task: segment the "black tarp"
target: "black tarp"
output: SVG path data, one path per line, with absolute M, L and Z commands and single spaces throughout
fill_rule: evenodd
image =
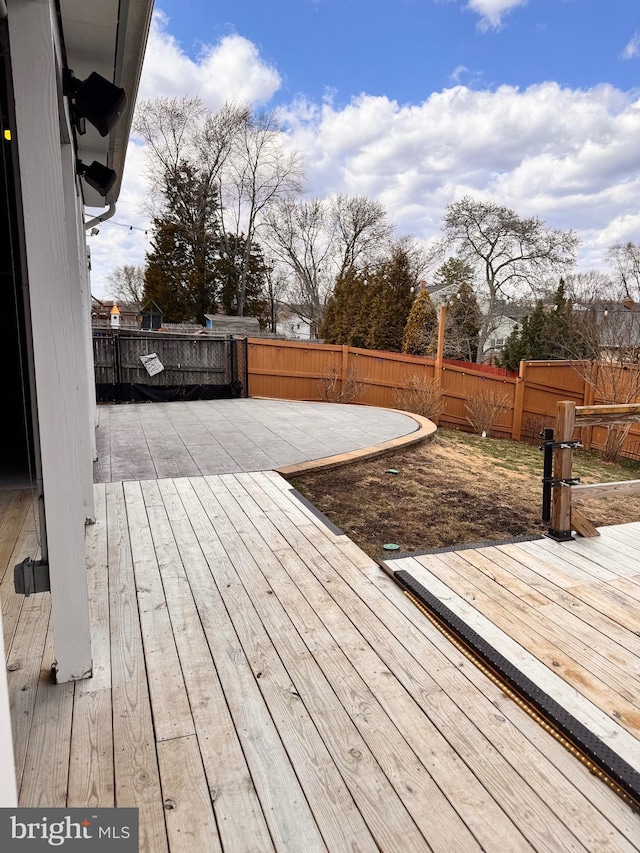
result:
M 142 401 L 161 402 L 225 399 L 235 398 L 243 396 L 243 385 L 239 380 L 231 383 L 220 385 L 184 385 L 156 386 L 130 383 L 108 384 L 96 384 L 96 394 L 98 402 L 138 402 Z

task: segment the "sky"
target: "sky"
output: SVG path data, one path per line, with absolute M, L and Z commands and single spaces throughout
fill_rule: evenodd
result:
M 537 215 L 551 226 L 576 230 L 581 240 L 578 270 L 606 269 L 606 249 L 615 241 L 640 240 L 640 3 L 636 0 L 276 0 L 157 0 L 138 98 L 197 95 L 214 111 L 229 99 L 280 111 L 292 143 L 302 151 L 306 166 L 306 195 L 323 197 L 336 192 L 371 196 L 383 202 L 398 233 L 431 240 L 437 237 L 446 205 L 466 194 L 504 204 L 524 216 Z M 107 296 L 109 272 L 123 264 L 142 264 L 149 245 L 148 220 L 143 213 L 146 190 L 143 141 L 131 136 L 117 213 L 91 240 L 93 294 Z

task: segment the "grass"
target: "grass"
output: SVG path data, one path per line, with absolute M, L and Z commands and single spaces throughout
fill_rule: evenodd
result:
M 368 553 L 373 556 L 382 555 L 384 543 L 396 543 L 403 552 L 473 542 L 489 541 L 544 533 L 545 527 L 540 520 L 542 463 L 542 454 L 537 447 L 507 440 L 486 439 L 467 433 L 441 429 L 431 443 L 336 469 L 312 472 L 293 478 L 291 482 Z M 626 462 L 606 463 L 595 454 L 577 451 L 574 456 L 574 474 L 584 482 L 605 482 L 640 478 L 640 464 Z M 605 497 L 584 504 L 585 514 L 598 526 L 640 520 L 640 496 Z M 389 473 L 389 469 L 396 469 L 398 474 Z

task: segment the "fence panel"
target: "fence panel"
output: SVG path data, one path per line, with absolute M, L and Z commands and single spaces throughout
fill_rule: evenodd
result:
M 509 404 L 509 409 L 494 425 L 494 431 L 503 437 L 511 437 L 513 428 L 515 390 L 516 380 L 510 377 L 489 374 L 483 375 L 473 371 L 450 365 L 444 365 L 442 372 L 442 386 L 445 398 L 445 410 L 440 420 L 441 424 L 470 431 L 471 425 L 467 416 L 466 403 L 470 396 L 480 395 L 489 388 L 496 389 L 505 396 Z
M 214 397 L 248 395 L 248 385 L 246 343 L 244 339 L 183 336 L 97 331 L 93 338 L 95 377 L 98 400 L 105 401 L 144 399 L 210 399 Z M 156 354 L 164 369 L 151 377 L 140 359 L 146 355 Z
M 203 338 L 183 338 L 161 339 L 151 336 L 136 336 L 120 335 L 120 346 L 121 382 L 156 386 L 177 385 L 221 385 L 231 381 L 229 362 L 229 341 Z M 154 376 L 149 376 L 139 357 L 155 352 L 165 369 Z

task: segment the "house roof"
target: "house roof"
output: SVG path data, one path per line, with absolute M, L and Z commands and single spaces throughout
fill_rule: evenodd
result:
M 87 122 L 86 134 L 77 136 L 79 159 L 88 164 L 95 160 L 115 170 L 118 177 L 114 186 L 105 199 L 83 181 L 84 200 L 86 205 L 100 208 L 118 200 L 126 153 L 153 6 L 153 0 L 60 0 L 60 12 L 67 64 L 77 78 L 84 80 L 93 70 L 126 91 L 129 105 L 127 112 L 109 136 L 104 138 Z

